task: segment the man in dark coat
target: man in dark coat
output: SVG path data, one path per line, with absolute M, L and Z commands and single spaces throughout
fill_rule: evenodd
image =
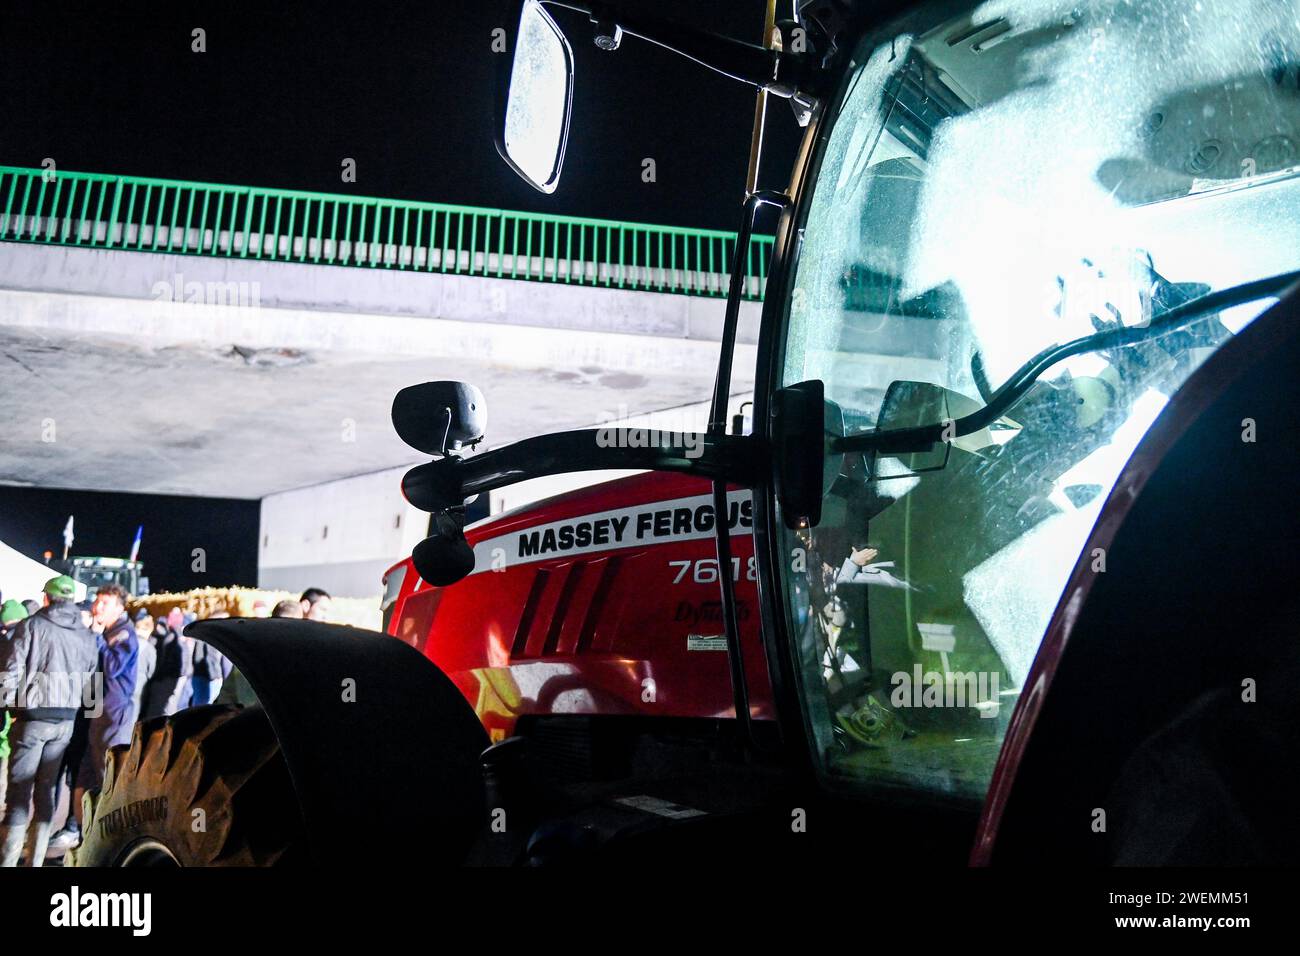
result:
M 183 636 L 182 631 L 185 625 L 184 614 L 180 608 L 173 608 L 168 614 L 163 628 L 155 643 L 157 661 L 152 677 L 146 686 L 142 703 L 141 719 L 174 714 L 190 705 L 194 667 L 194 640 Z
M 22 854 L 31 821 L 36 825 L 31 835 L 29 865 L 42 866 L 54 814 L 57 783 L 77 713 L 93 701 L 96 640 L 81 622 L 81 613 L 75 602 L 76 583 L 66 575 L 51 579 L 44 588 L 47 606 L 20 623 L 0 653 L 0 705 L 11 709 L 14 719 L 9 736 L 11 749 L 6 809 L 0 832 L 0 866 L 16 866 Z
M 134 694 L 139 654 L 139 641 L 133 624 L 126 611 L 127 592 L 117 584 L 99 588 L 92 607 L 92 631 L 96 632 L 99 657 L 99 667 L 103 683 L 103 702 L 99 713 L 89 721 L 87 751 L 78 770 L 73 806 L 80 820 L 81 796 L 86 790 L 101 787 L 106 753 L 111 747 L 130 742 L 135 713 Z
M 117 584 L 99 587 L 91 607 L 91 629 L 96 635 L 98 655 L 98 677 L 102 691 L 99 708 L 87 721 L 84 750 L 74 758 L 76 765 L 69 767 L 74 786 L 70 816 L 63 829 L 50 840 L 50 847 L 65 849 L 79 843 L 82 819 L 82 797 L 87 790 L 96 789 L 102 785 L 107 751 L 113 746 L 129 743 L 135 719 L 135 685 L 139 656 L 139 640 L 126 610 L 127 592 Z

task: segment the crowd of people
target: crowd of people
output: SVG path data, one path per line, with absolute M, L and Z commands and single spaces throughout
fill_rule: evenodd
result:
M 0 598 L 0 797 L 0 866 L 41 865 L 51 851 L 66 850 L 80 843 L 83 793 L 102 786 L 106 751 L 129 742 L 136 722 L 211 703 L 248 705 L 256 700 L 236 669 L 217 649 L 183 633 L 196 616 L 175 606 L 156 621 L 146 610 L 128 614 L 129 595 L 117 584 L 100 587 L 92 600 L 76 601 L 77 584 L 62 574 L 45 583 L 41 602 Z M 297 600 L 283 600 L 272 609 L 256 606 L 254 615 L 329 620 L 330 594 L 312 587 Z M 70 796 L 66 822 L 60 832 L 50 834 L 65 788 Z M 222 611 L 209 618 L 230 616 Z

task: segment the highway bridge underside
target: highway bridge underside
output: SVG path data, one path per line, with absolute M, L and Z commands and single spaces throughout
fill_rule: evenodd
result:
M 712 386 L 722 311 L 720 299 L 469 276 L 0 243 L 0 405 L 5 411 L 5 433 L 0 445 L 0 483 L 251 499 L 412 463 L 419 457 L 397 439 L 387 418 L 392 397 L 401 386 L 450 377 L 475 383 L 487 395 L 490 444 L 705 400 Z M 737 362 L 737 390 L 751 388 L 752 337 L 747 335 Z M 749 326 L 757 306 L 746 305 Z

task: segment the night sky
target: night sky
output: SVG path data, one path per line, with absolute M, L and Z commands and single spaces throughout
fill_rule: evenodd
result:
M 81 4 L 44 0 L 7 0 L 0 8 L 0 164 L 35 167 L 51 156 L 61 169 L 370 195 L 733 230 L 738 222 L 754 103 L 753 90 L 631 37 L 614 54 L 595 49 L 581 15 L 555 13 L 574 45 L 576 90 L 566 166 L 558 192 L 546 197 L 509 172 L 493 147 L 494 27 L 507 26 L 506 4 L 487 0 L 370 4 L 125 2 Z M 77 514 L 76 554 L 126 555 L 137 524 L 145 524 L 143 556 L 154 589 L 256 582 L 258 503 L 0 487 L 0 538 L 35 558 L 47 547 L 57 551 L 67 514 Z M 760 0 L 707 3 L 664 0 L 628 5 L 757 43 L 765 4 Z M 800 132 L 784 102 L 769 107 L 768 129 L 777 139 L 765 156 L 764 185 L 783 186 Z M 189 572 L 189 555 L 199 532 L 211 539 L 206 576 Z M 357 183 L 341 183 L 342 159 L 356 159 Z M 191 52 L 193 28 L 206 30 L 206 53 Z M 657 182 L 642 182 L 642 161 L 655 159 Z
M 153 591 L 180 590 L 206 586 L 257 585 L 257 550 L 260 505 L 258 501 L 130 494 L 107 494 L 66 490 L 0 487 L 0 538 L 11 547 L 40 561 L 43 550 L 51 550 L 56 558 L 62 556 L 62 533 L 69 515 L 75 516 L 72 554 L 128 557 L 137 526 L 144 525 L 139 555 Z M 205 571 L 199 574 L 192 570 L 194 548 L 203 548 Z M 23 598 L 35 596 L 10 594 L 5 596 Z
M 576 87 L 568 159 L 558 193 L 546 197 L 518 179 L 498 158 L 493 145 L 494 27 L 506 26 L 506 5 L 492 0 L 444 0 L 381 4 L 120 2 L 79 8 L 56 0 L 8 0 L 0 10 L 0 93 L 4 100 L 0 163 L 34 167 L 50 156 L 64 169 L 339 192 L 733 230 L 739 217 L 754 101 L 753 90 L 634 38 L 613 54 L 596 49 L 581 15 L 556 11 L 574 46 Z M 765 4 L 760 0 L 693 2 L 628 3 L 757 43 Z M 783 186 L 799 132 L 787 104 L 772 105 L 768 125 L 782 140 L 770 154 L 768 182 Z M 345 156 L 357 160 L 358 182 L 342 184 L 340 164 Z M 207 53 L 191 53 L 191 29 L 206 29 Z M 658 182 L 643 183 L 641 162 L 655 158 Z

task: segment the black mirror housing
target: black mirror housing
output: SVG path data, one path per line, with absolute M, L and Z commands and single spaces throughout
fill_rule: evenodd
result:
M 392 403 L 391 418 L 396 432 L 406 444 L 429 455 L 445 456 L 466 446 L 473 446 L 483 439 L 487 421 L 485 401 L 480 389 L 466 383 L 451 381 L 436 381 L 408 387 L 399 391 Z
M 469 575 L 474 570 L 475 562 L 473 551 L 463 533 L 464 514 L 463 509 L 434 516 L 434 533 L 417 544 L 412 553 L 412 562 L 421 579 L 433 586 L 444 587 L 456 583 Z
M 834 449 L 834 443 L 843 436 L 843 412 L 837 404 L 826 399 L 822 380 L 810 380 L 778 390 L 773 399 L 773 437 L 776 462 L 776 491 L 786 526 L 792 529 L 820 523 L 823 499 L 839 473 L 843 455 Z

